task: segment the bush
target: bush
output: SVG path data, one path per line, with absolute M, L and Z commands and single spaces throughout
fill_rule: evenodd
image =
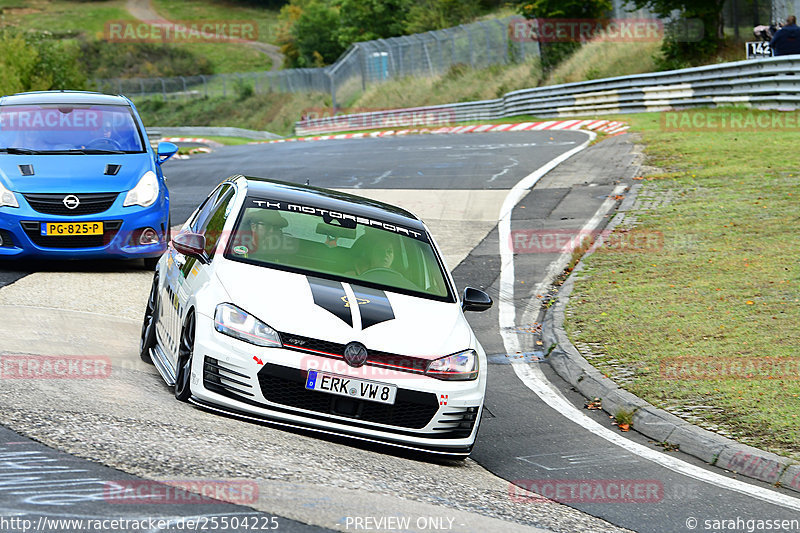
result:
M 480 0 L 422 0 L 413 4 L 409 11 L 406 29 L 407 33 L 418 33 L 456 26 L 471 21 L 479 15 L 482 9 Z
M 234 91 L 236 94 L 237 100 L 241 101 L 249 98 L 254 95 L 254 88 L 252 84 L 248 82 L 242 77 L 238 77 L 234 82 Z
M 113 43 L 101 40 L 88 40 L 80 43 L 80 52 L 88 70 L 88 75 L 93 78 L 174 77 L 213 74 L 213 67 L 210 61 L 204 57 L 197 55 L 182 47 L 150 43 Z
M 25 35 L 11 31 L 4 31 L 0 37 L 0 93 L 5 94 L 34 90 L 73 89 L 79 90 L 86 88 L 86 75 L 80 66 L 78 48 L 72 44 L 50 40 L 44 34 L 29 34 Z

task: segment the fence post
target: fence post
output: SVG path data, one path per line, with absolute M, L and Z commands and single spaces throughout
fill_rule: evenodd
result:
M 184 97 L 185 100 L 188 100 L 189 98 L 186 82 L 185 77 L 181 76 L 180 77 L 182 82 Z
M 207 99 L 208 96 L 208 89 L 207 80 L 205 75 L 200 75 L 201 79 L 203 83 L 204 89 L 204 94 Z
M 362 94 L 366 89 L 366 64 L 368 57 L 366 50 L 356 42 L 356 46 L 358 50 L 358 59 L 360 70 L 362 85 Z
M 444 70 L 443 46 L 440 39 L 438 35 L 438 31 L 431 33 L 436 41 L 437 46 L 437 50 L 439 58 L 439 66 L 438 70 L 441 74 Z
M 484 29 L 486 45 L 486 62 L 484 66 L 491 64 L 490 58 L 492 54 L 491 41 L 490 31 L 488 27 L 483 21 L 478 21 L 478 25 Z
M 160 80 L 162 87 L 162 93 L 164 102 L 168 101 L 167 100 L 166 87 L 163 78 L 157 78 Z
M 473 38 L 471 29 L 466 27 L 469 46 L 470 61 L 470 65 L 474 68 L 475 67 L 474 46 Z
M 430 77 L 434 77 L 433 67 L 431 58 L 428 49 L 427 45 L 425 41 L 421 39 L 421 44 L 425 53 L 428 65 L 429 75 Z
M 332 102 L 332 106 L 334 113 L 338 107 L 336 99 L 336 92 L 334 79 L 333 72 L 326 70 L 326 74 L 328 75 L 330 83 L 330 91 Z
M 503 64 L 509 64 L 509 34 L 507 25 L 503 21 L 499 19 L 495 21 L 497 24 L 499 26 L 502 38 L 502 54 Z

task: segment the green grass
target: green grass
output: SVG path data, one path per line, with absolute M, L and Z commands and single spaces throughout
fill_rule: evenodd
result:
M 110 0 L 99 2 L 91 2 L 76 0 L 32 0 L 24 2 L 17 0 L 0 0 L 0 7 L 4 7 L 3 20 L 5 24 L 28 30 L 47 31 L 68 38 L 104 39 L 107 21 L 136 21 L 125 7 L 125 0 Z M 271 69 L 271 61 L 268 56 L 244 44 L 232 43 L 185 43 L 173 45 L 185 49 L 198 56 L 204 57 L 211 62 L 215 73 L 245 72 Z M 215 15 L 207 17 L 216 20 L 256 20 L 259 25 L 259 40 L 272 34 L 271 26 L 275 20 L 276 12 L 267 9 L 226 7 L 208 2 L 196 2 L 208 5 L 206 10 L 198 10 L 181 2 L 165 2 L 170 5 L 169 14 L 186 10 L 184 15 L 174 18 L 182 20 L 195 20 L 207 18 L 204 14 Z M 260 19 L 245 14 L 252 12 L 264 12 Z
M 800 459 L 800 358 L 796 350 L 800 342 L 800 267 L 796 256 L 800 243 L 798 197 L 800 193 L 800 173 L 797 169 L 796 149 L 800 133 L 796 130 L 669 132 L 661 127 L 661 114 L 620 116 L 642 134 L 650 164 L 664 169 L 643 182 L 641 197 L 675 196 L 669 205 L 638 213 L 638 230 L 663 234 L 663 244 L 639 253 L 598 252 L 587 259 L 588 272 L 581 274 L 571 300 L 567 328 L 574 343 L 598 343 L 603 356 L 590 361 L 612 378 L 620 366 L 634 371 L 633 381 L 624 387 L 660 408 L 699 407 L 692 412 L 709 428 L 718 428 L 744 442 Z M 771 358 L 785 358 L 784 366 L 759 368 L 752 372 L 718 375 L 714 378 L 690 370 L 678 379 L 664 369 L 673 368 L 677 358 L 687 358 L 707 370 L 719 365 L 764 364 Z M 779 115 L 779 113 L 727 109 L 702 112 L 714 115 L 737 113 Z
M 235 2 L 212 2 L 208 0 L 154 0 L 152 5 L 158 13 L 169 20 L 178 21 L 232 21 L 255 22 L 258 28 L 256 41 L 274 43 L 275 27 L 277 22 L 278 10 L 248 6 Z M 193 43 L 183 45 L 192 52 L 207 57 L 215 67 L 216 73 L 269 70 L 271 66 L 270 57 L 246 45 L 234 43 Z
M 118 20 L 135 20 L 125 8 L 125 0 L 111 0 L 100 2 L 89 2 L 77 0 L 27 0 L 23 2 L 18 0 L 2 1 L 4 23 L 27 29 L 52 32 L 57 35 L 68 33 L 82 34 L 87 37 L 102 37 L 107 21 Z
M 270 58 L 259 51 L 242 44 L 230 43 L 186 43 L 184 44 L 175 44 L 176 47 L 182 47 L 197 55 L 207 58 L 214 67 L 214 72 L 218 74 L 225 73 L 259 71 L 269 70 L 272 64 Z
M 294 123 L 300 119 L 305 109 L 331 108 L 330 95 L 293 93 L 287 94 L 272 93 L 251 96 L 245 99 L 205 98 L 164 104 L 157 99 L 136 100 L 137 106 L 149 125 L 160 126 L 212 125 L 231 126 L 268 131 L 285 136 L 293 134 Z M 474 69 L 464 66 L 456 66 L 446 75 L 440 78 L 413 78 L 391 81 L 370 87 L 364 94 L 347 104 L 350 109 L 380 109 L 494 98 L 509 91 L 530 86 L 538 71 L 538 65 L 534 60 L 526 63 L 491 67 L 486 70 Z
M 188 21 L 209 20 L 209 21 L 228 20 L 255 22 L 258 28 L 257 40 L 261 42 L 274 43 L 276 34 L 275 29 L 277 23 L 279 10 L 244 5 L 240 2 L 213 1 L 207 0 L 154 0 L 152 4 L 156 11 L 164 17 L 170 20 Z
M 167 126 L 232 126 L 256 130 L 268 131 L 282 135 L 291 134 L 295 120 L 299 120 L 305 108 L 330 106 L 330 96 L 322 94 L 299 94 L 270 93 L 257 95 L 241 100 L 230 98 L 199 98 L 186 101 L 172 101 L 165 103 L 158 99 L 136 100 L 136 106 L 146 127 Z
M 239 145 L 252 143 L 257 141 L 256 139 L 252 139 L 243 137 L 235 137 L 215 136 L 203 135 L 202 138 L 209 140 L 218 142 L 224 145 Z
M 507 92 L 536 86 L 541 73 L 538 59 L 532 59 L 518 64 L 504 65 L 493 65 L 483 69 L 477 69 L 461 64 L 454 65 L 449 71 L 442 76 L 434 78 L 403 78 L 369 86 L 363 94 L 358 95 L 346 105 L 353 107 L 386 109 L 391 108 L 410 107 L 499 98 Z
M 549 75 L 544 84 L 549 85 L 576 82 L 595 79 L 652 72 L 656 70 L 654 57 L 658 54 L 661 42 L 609 42 L 595 41 L 585 45 L 556 67 Z

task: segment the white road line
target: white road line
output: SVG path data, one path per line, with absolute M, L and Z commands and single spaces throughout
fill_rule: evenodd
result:
M 773 504 L 800 511 L 800 499 L 724 476 L 690 464 L 632 441 L 591 419 L 562 395 L 547 379 L 538 366 L 512 361 L 512 367 L 524 385 L 534 392 L 539 398 L 564 417 L 603 439 L 643 458 L 682 475 Z M 517 183 L 509 192 L 502 206 L 498 222 L 499 248 L 501 259 L 500 290 L 498 306 L 500 331 L 507 354 L 520 351 L 519 339 L 515 333 L 516 317 L 514 302 L 514 264 L 510 236 L 511 213 L 514 207 L 525 194 L 544 175 L 559 164 L 588 146 L 597 134 L 587 131 L 590 137 L 587 141 L 547 163 Z M 607 199 L 581 231 L 589 231 L 596 226 L 609 207 Z M 538 304 L 535 290 L 533 299 L 528 302 L 525 313 L 531 313 Z M 563 251 L 556 263 L 565 261 L 565 257 L 572 252 Z

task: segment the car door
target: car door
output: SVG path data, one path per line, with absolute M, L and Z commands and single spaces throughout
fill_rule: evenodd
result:
M 221 236 L 222 226 L 227 218 L 228 213 L 235 191 L 234 186 L 225 182 L 212 192 L 197 211 L 186 229 L 192 232 L 201 234 L 207 237 L 206 250 L 207 261 L 203 262 L 194 257 L 189 257 L 179 252 L 171 245 L 167 252 L 167 274 L 160 297 L 161 301 L 159 308 L 159 322 L 156 329 L 162 347 L 172 368 L 176 369 L 182 327 L 188 303 L 196 290 L 208 281 L 208 265 L 214 256 L 216 243 Z

